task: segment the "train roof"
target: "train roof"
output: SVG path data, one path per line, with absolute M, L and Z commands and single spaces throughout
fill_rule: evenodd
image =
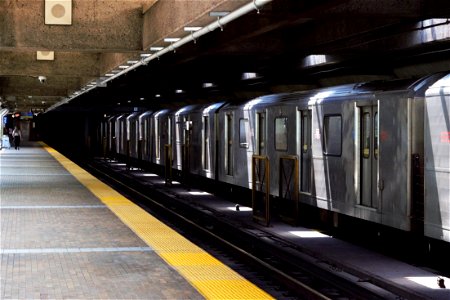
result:
M 442 94 L 446 95 L 450 95 L 450 73 L 448 73 L 428 88 L 426 92 L 426 96 L 431 96 L 442 95 Z

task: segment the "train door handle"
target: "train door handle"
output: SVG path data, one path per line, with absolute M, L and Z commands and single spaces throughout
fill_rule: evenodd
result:
M 378 183 L 378 187 L 381 192 L 384 188 L 384 180 L 380 179 Z

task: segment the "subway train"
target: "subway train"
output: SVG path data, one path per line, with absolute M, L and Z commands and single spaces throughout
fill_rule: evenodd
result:
M 287 222 L 297 222 L 299 205 L 311 206 L 336 216 L 347 216 L 413 233 L 450 243 L 450 73 L 440 73 L 427 76 L 418 80 L 383 81 L 343 85 L 307 91 L 262 96 L 242 103 L 220 102 L 207 105 L 191 105 L 172 110 L 147 111 L 116 115 L 104 119 L 98 128 L 104 155 L 126 159 L 131 163 L 144 163 L 164 169 L 168 178 L 172 173 L 201 178 L 251 191 L 254 220 L 268 224 L 275 213 Z

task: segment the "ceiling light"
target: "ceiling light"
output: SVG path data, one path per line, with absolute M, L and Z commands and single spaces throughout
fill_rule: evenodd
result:
M 131 100 L 126 101 L 129 103 L 131 103 Z
M 159 51 L 165 48 L 163 47 L 150 47 L 150 51 Z
M 210 82 L 206 82 L 202 84 L 203 88 L 210 88 L 216 86 L 212 83 Z
M 188 27 L 184 27 L 184 31 L 186 31 L 190 32 L 197 31 L 203 28 L 199 26 L 186 26 Z
M 144 53 L 139 55 L 143 58 L 145 58 L 149 57 L 153 54 L 148 53 Z
M 120 65 L 119 68 L 122 69 L 126 69 L 130 66 L 124 65 Z
M 145 98 L 140 98 L 141 101 L 145 100 Z
M 115 69 L 117 70 L 112 70 L 111 73 L 118 73 L 121 71 L 119 70 Z
M 185 92 L 181 89 L 177 89 L 176 91 L 175 89 L 175 93 L 179 94 Z
M 160 94 L 156 94 L 155 97 L 158 98 L 162 96 Z
M 164 38 L 165 43 L 166 42 L 170 42 L 170 43 L 179 41 L 181 39 L 179 38 Z
M 212 17 L 223 17 L 229 14 L 231 12 L 225 11 L 213 11 L 208 14 Z
M 42 60 L 53 61 L 54 59 L 54 51 L 37 51 L 36 54 L 36 59 L 38 60 Z
M 259 75 L 255 72 L 244 72 L 241 77 L 242 80 L 247 80 L 259 78 Z
M 138 60 L 130 60 L 126 62 L 129 64 L 134 64 L 138 63 Z

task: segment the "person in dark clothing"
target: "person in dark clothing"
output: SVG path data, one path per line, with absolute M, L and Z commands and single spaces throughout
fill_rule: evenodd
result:
M 21 130 L 16 126 L 12 133 L 14 140 L 15 149 L 18 150 L 20 149 L 21 134 Z

